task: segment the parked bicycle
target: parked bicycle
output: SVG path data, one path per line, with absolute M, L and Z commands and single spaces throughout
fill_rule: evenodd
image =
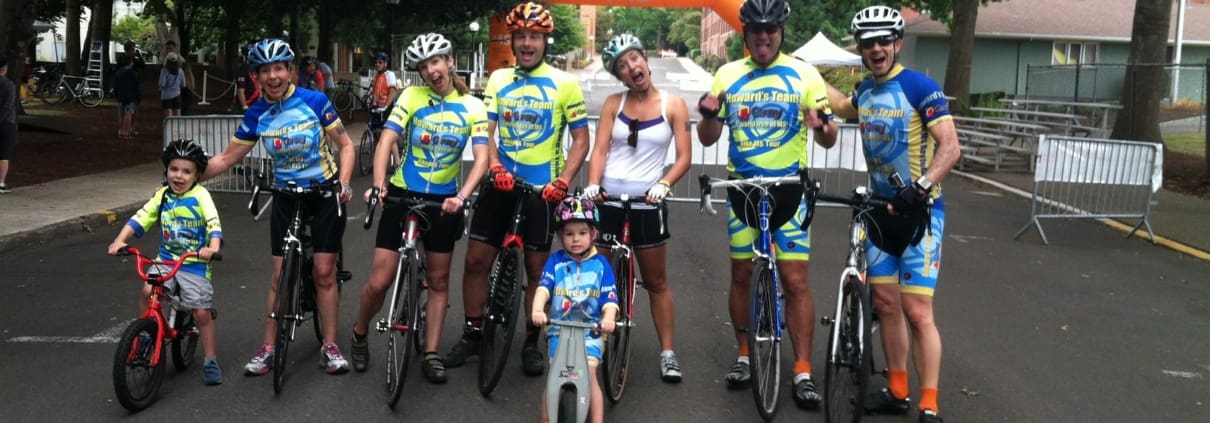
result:
M 630 331 L 634 324 L 633 316 L 634 300 L 639 283 L 636 279 L 634 249 L 630 236 L 632 202 L 646 202 L 643 197 L 634 197 L 624 194 L 615 196 L 603 196 L 603 202 L 617 202 L 621 204 L 623 211 L 621 237 L 608 239 L 613 243 L 609 248 L 611 252 L 611 265 L 615 275 L 615 287 L 618 298 L 619 318 L 614 332 L 607 338 L 602 363 L 606 396 L 614 405 L 621 400 L 627 379 L 629 367 L 630 348 Z M 666 207 L 662 202 L 659 206 L 662 213 L 666 212 Z
M 878 325 L 877 313 L 871 303 L 870 288 L 866 281 L 868 228 L 873 222 L 871 210 L 886 209 L 889 199 L 872 197 L 872 193 L 866 186 L 858 186 L 848 195 L 835 195 L 820 192 L 821 181 L 809 179 L 805 169 L 802 173 L 808 212 L 805 222 L 809 225 L 814 217 L 816 202 L 820 200 L 845 205 L 853 209 L 849 227 L 849 253 L 840 277 L 834 314 L 821 317 L 821 324 L 829 329 L 825 376 L 824 409 L 827 423 L 858 423 L 861 419 L 870 375 L 875 373 L 873 359 L 874 335 Z M 904 182 L 895 172 L 891 177 L 891 183 L 896 189 L 903 188 Z
M 373 172 L 374 159 L 377 142 L 380 137 L 389 114 L 389 109 L 383 108 L 375 108 L 370 113 L 370 119 L 360 141 L 358 148 L 358 167 L 360 175 L 367 175 Z M 391 154 L 387 171 L 387 176 L 390 177 L 398 163 L 399 159 L 396 148 Z
M 782 311 L 785 299 L 780 287 L 780 281 L 775 250 L 771 246 L 772 235 L 770 225 L 772 210 L 770 188 L 784 184 L 801 184 L 800 176 L 794 175 L 779 177 L 755 177 L 729 180 L 713 179 L 706 175 L 700 175 L 699 180 L 701 188 L 701 210 L 711 215 L 716 214 L 711 202 L 711 189 L 716 188 L 753 188 L 759 196 L 758 209 L 758 239 L 753 245 L 755 255 L 753 272 L 751 276 L 749 315 L 747 332 L 753 395 L 761 417 L 770 422 L 776 414 L 781 383 L 781 349 L 782 333 L 785 328 Z
M 362 87 L 356 82 L 345 80 L 337 81 L 337 87 L 333 94 L 332 104 L 340 112 L 342 119 L 352 122 L 354 119 L 354 113 L 358 110 L 370 110 L 370 91 L 369 87 Z
M 398 197 L 386 197 L 385 204 L 396 204 L 407 208 L 405 222 L 402 228 L 402 243 L 399 249 L 399 259 L 390 291 L 390 303 L 386 317 L 379 319 L 376 326 L 377 332 L 388 334 L 387 343 L 386 382 L 388 394 L 388 404 L 393 410 L 399 401 L 403 384 L 413 356 L 424 352 L 427 317 L 426 312 L 428 284 L 425 280 L 425 269 L 427 265 L 421 239 L 424 232 L 429 229 L 429 217 L 424 212 L 425 207 L 442 207 L 444 203 L 414 198 Z M 375 186 L 370 193 L 371 200 L 364 223 L 364 229 L 371 229 L 380 192 Z
M 512 222 L 489 272 L 489 296 L 483 323 L 481 351 L 478 375 L 478 387 L 482 396 L 489 396 L 498 383 L 506 363 L 518 320 L 518 313 L 526 288 L 525 269 L 522 262 L 524 241 L 520 229 L 525 218 L 524 207 L 530 197 L 534 195 L 540 195 L 544 185 L 534 185 L 526 182 L 521 178 L 515 177 L 514 190 L 519 196 L 512 211 Z
M 301 201 L 295 201 L 291 220 L 283 238 L 283 259 L 273 311 L 270 317 L 276 320 L 277 330 L 272 365 L 274 393 L 279 395 L 284 386 L 289 345 L 294 339 L 297 326 L 311 319 L 317 340 L 323 344 L 322 318 L 319 314 L 316 289 L 313 277 L 313 251 L 311 247 L 309 228 L 309 219 L 304 219 Z M 302 188 L 292 180 L 283 189 L 267 185 L 263 171 L 256 174 L 257 183 L 254 187 L 248 209 L 256 217 L 259 213 L 259 196 L 262 191 L 281 194 L 297 199 L 314 195 L 322 195 L 333 192 L 334 187 L 315 184 L 310 188 Z M 344 283 L 352 279 L 352 273 L 343 269 L 343 252 L 339 252 L 336 265 L 337 289 L 338 295 Z M 338 217 L 343 217 L 342 208 L 338 207 Z M 332 194 L 333 201 L 339 201 L 339 195 Z
M 192 310 L 181 304 L 179 289 L 168 291 L 163 284 L 173 279 L 185 261 L 196 256 L 196 252 L 185 253 L 177 260 L 159 260 L 144 255 L 135 247 L 127 246 L 118 251 L 119 256 L 134 256 L 136 260 L 136 270 L 142 281 L 152 287 L 146 310 L 139 318 L 128 325 L 118 343 L 113 362 L 113 385 L 120 404 L 130 411 L 142 410 L 154 402 L 166 373 L 163 364 L 165 343 L 169 343 L 174 365 L 179 371 L 189 367 L 193 361 L 199 338 L 199 331 L 194 322 Z M 163 300 L 170 302 L 168 317 L 164 315 Z M 221 260 L 221 254 L 215 254 L 210 260 Z M 171 267 L 165 272 L 155 268 Z
M 585 422 L 589 412 L 591 389 L 590 384 L 589 368 L 584 340 L 586 330 L 597 330 L 597 324 L 563 320 L 552 320 L 548 323 L 559 326 L 559 341 L 547 376 L 546 405 L 547 415 L 552 422 L 563 423 L 580 423 Z
M 57 75 L 57 79 L 51 79 L 44 84 L 41 80 L 37 84 L 41 87 L 37 93 L 38 97 L 47 104 L 55 104 L 69 101 L 77 101 L 87 107 L 95 107 L 102 102 L 104 94 L 100 81 L 78 76 L 62 75 Z

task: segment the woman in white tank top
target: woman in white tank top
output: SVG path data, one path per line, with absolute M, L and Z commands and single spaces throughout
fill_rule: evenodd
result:
M 628 195 L 644 199 L 651 204 L 633 203 L 631 215 L 631 237 L 642 280 L 649 293 L 651 311 L 661 346 L 661 377 L 665 382 L 676 383 L 681 380 L 680 368 L 673 351 L 674 305 L 665 267 L 667 231 L 665 209 L 653 206 L 664 201 L 674 184 L 690 169 L 691 149 L 688 109 L 683 98 L 670 96 L 655 87 L 641 41 L 629 34 L 622 34 L 611 39 L 601 51 L 605 67 L 627 87 L 627 91 L 609 96 L 603 106 L 589 165 L 588 185 L 583 194 L 598 199 L 603 195 Z M 620 237 L 622 212 L 619 204 L 604 203 L 600 208 L 601 223 L 597 245 L 605 247 L 612 245 L 608 240 L 615 236 Z M 675 146 L 675 161 L 665 170 L 671 146 Z M 601 248 L 602 253 L 608 255 L 609 249 Z

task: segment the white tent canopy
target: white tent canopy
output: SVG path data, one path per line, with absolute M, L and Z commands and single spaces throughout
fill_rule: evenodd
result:
M 810 40 L 791 54 L 813 65 L 821 66 L 862 66 L 862 60 L 860 56 L 847 51 L 837 46 L 829 40 L 820 31 Z

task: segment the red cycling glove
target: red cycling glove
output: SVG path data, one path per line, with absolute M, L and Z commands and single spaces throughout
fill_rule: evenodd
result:
M 562 201 L 566 197 L 569 186 L 567 181 L 566 181 L 561 178 L 558 178 L 546 185 L 542 193 L 542 196 L 545 201 L 549 203 L 556 203 Z
M 514 185 L 514 178 L 503 165 L 495 165 L 490 170 L 492 174 L 493 185 L 496 190 L 504 192 L 512 192 Z

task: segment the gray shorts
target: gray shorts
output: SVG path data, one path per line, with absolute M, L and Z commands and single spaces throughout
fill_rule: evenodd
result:
M 176 285 L 180 284 L 179 291 L 182 307 L 190 309 L 209 309 L 213 308 L 213 299 L 214 293 L 212 284 L 206 277 L 188 272 L 181 271 L 177 273 L 173 279 L 165 283 L 165 287 L 171 292 L 177 289 Z M 153 271 L 163 274 L 171 270 L 171 267 L 160 265 L 153 265 Z

